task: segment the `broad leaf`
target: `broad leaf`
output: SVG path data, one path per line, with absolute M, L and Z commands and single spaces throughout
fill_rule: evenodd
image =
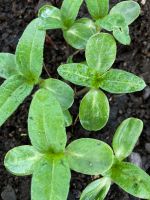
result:
M 61 81 L 56 79 L 50 78 L 48 79 L 43 81 L 41 85 L 41 87 L 42 87 L 49 90 L 55 97 L 58 101 L 60 104 L 63 110 L 66 110 L 72 106 L 74 99 L 74 92 L 71 87 L 64 82 Z
M 5 81 L 0 87 L 0 126 L 6 121 L 24 100 L 31 92 L 33 88 L 33 86 L 27 83 L 23 77 L 19 75 L 14 75 L 16 76 L 12 76 L 6 80 Z
M 42 157 L 42 154 L 41 154 L 32 146 L 27 145 L 25 146 L 16 147 L 11 150 L 7 153 L 5 157 L 4 164 L 8 171 L 10 171 L 12 174 L 20 176 L 29 175 L 31 175 L 32 174 L 37 163 Z
M 129 34 L 129 30 L 128 26 L 120 28 L 118 27 L 114 28 L 113 33 L 113 34 L 117 41 L 121 43 L 121 44 L 128 45 L 131 43 L 131 39 Z
M 32 145 L 41 152 L 47 153 L 48 152 L 55 152 L 55 153 L 64 151 L 66 143 L 66 134 L 64 124 L 64 116 L 61 108 L 60 105 L 52 93 L 45 89 L 40 89 L 34 96 L 30 107 L 29 114 L 28 122 L 29 136 L 31 140 Z
M 126 22 L 128 25 L 132 23 L 140 14 L 140 7 L 138 3 L 134 1 L 130 0 L 128 1 L 124 1 L 119 3 L 111 9 L 110 14 L 120 14 L 125 18 Z
M 93 69 L 84 64 L 76 63 L 72 63 L 74 64 L 66 64 L 62 65 L 58 68 L 58 72 L 60 76 L 61 76 L 65 79 L 77 85 L 85 86 L 90 87 L 99 87 L 100 77 L 98 73 Z
M 46 30 L 49 29 L 57 29 L 62 28 L 61 13 L 59 9 L 53 6 L 49 5 L 44 5 L 44 6 L 40 8 L 38 15 L 38 16 L 41 20 L 40 25 L 39 23 L 39 28 L 42 29 Z
M 144 89 L 146 85 L 144 81 L 144 80 L 133 74 L 122 70 L 115 69 L 111 69 L 111 70 L 105 73 L 101 81 L 101 85 L 100 86 L 102 89 L 111 93 L 130 93 L 143 90 Z
M 32 181 L 31 194 L 31 199 L 34 200 L 66 200 L 67 198 L 68 193 L 69 189 L 70 179 L 71 178 L 70 171 L 68 164 L 65 159 L 50 159 L 50 158 L 42 161 L 38 164 L 35 171 L 34 172 Z
M 103 92 L 99 90 L 93 90 L 90 90 L 84 97 L 81 102 L 79 110 L 79 115 L 80 121 L 83 127 L 88 130 L 92 131 L 96 131 L 102 129 L 106 124 L 108 120 L 109 116 L 109 103 L 107 98 Z
M 106 177 L 104 178 L 99 179 L 95 181 L 94 181 L 86 187 L 82 193 L 81 198 L 80 196 L 80 200 L 103 200 L 106 196 L 110 188 L 111 182 L 112 181 L 108 178 Z
M 39 26 L 40 19 L 35 19 L 28 25 L 19 41 L 16 51 L 16 61 L 18 65 L 18 71 L 24 75 L 30 82 L 35 83 L 37 82 L 40 75 L 42 71 L 43 63 L 43 49 L 45 38 L 45 31 L 39 30 L 38 26 Z
M 73 47 L 77 49 L 85 49 L 87 42 L 91 36 L 95 34 L 96 32 L 96 27 L 93 21 L 87 18 L 83 18 L 78 20 L 68 29 L 69 30 L 64 31 L 64 37 L 67 42 L 68 43 Z
M 68 127 L 72 125 L 72 117 L 69 111 L 67 110 L 65 111 L 63 111 L 65 123 L 65 126 Z
M 16 66 L 15 57 L 15 55 L 8 53 L 0 53 L 0 77 L 4 78 L 5 79 L 9 78 L 10 76 L 18 74 Z
M 116 132 L 113 139 L 113 147 L 116 157 L 120 160 L 122 160 L 129 156 L 132 152 L 135 146 L 142 131 L 143 127 L 143 123 L 141 120 L 134 118 L 129 118 L 125 120 L 121 123 L 121 124 L 116 131 Z
M 110 34 L 106 33 L 98 33 L 90 38 L 88 41 L 86 48 L 86 58 L 88 65 L 92 68 L 96 69 L 99 73 L 103 74 L 105 72 L 111 67 L 115 60 L 116 56 L 116 43 L 114 39 Z
M 61 7 L 61 17 L 63 22 L 66 27 L 70 27 L 74 22 L 77 16 L 81 5 L 83 1 L 84 0 L 64 0 Z
M 67 157 L 69 162 L 70 168 L 75 171 L 85 174 L 92 175 L 96 175 L 101 174 L 108 170 L 112 166 L 114 155 L 113 157 L 113 152 L 111 148 L 105 143 L 101 141 L 93 139 L 86 138 L 84 139 L 79 139 L 73 142 L 67 147 L 66 152 Z
M 93 19 L 97 20 L 96 19 L 102 18 L 108 14 L 109 6 L 109 0 L 86 0 L 86 2 L 88 9 L 90 13 L 93 18 Z
M 141 169 L 134 165 L 130 163 L 122 163 L 122 162 L 117 164 L 112 167 L 109 173 L 111 179 L 118 185 L 127 192 L 132 195 L 139 198 L 144 199 L 150 199 L 150 187 L 149 189 L 150 183 L 150 176 Z

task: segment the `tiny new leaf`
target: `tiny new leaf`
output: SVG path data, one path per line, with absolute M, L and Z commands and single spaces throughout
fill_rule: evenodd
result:
M 81 102 L 79 110 L 79 115 L 80 121 L 83 127 L 86 129 L 91 131 L 95 131 L 99 130 L 103 128 L 107 122 L 109 117 L 109 103 L 107 98 L 103 92 L 99 90 L 93 89 L 94 90 L 90 90 L 84 97 Z
M 95 181 L 94 181 L 86 187 L 82 193 L 81 198 L 80 196 L 80 200 L 103 200 L 106 196 L 110 188 L 111 184 L 111 179 L 110 179 L 106 177 L 99 179 Z
M 116 131 L 116 132 L 113 139 L 113 144 L 112 144 L 115 154 L 115 155 L 119 160 L 123 160 L 131 154 L 135 146 L 142 131 L 143 127 L 143 123 L 141 120 L 134 118 L 129 118 L 125 120 L 124 120 L 120 125 Z
M 65 148 L 66 144 L 66 139 L 65 124 L 64 117 L 60 104 L 49 90 L 44 89 L 40 89 L 34 96 L 31 104 L 29 112 L 28 125 L 29 134 L 31 141 L 32 145 L 36 148 L 41 152 L 50 152 L 48 151 L 55 152 L 63 152 Z
M 105 143 L 101 141 L 93 139 L 86 138 L 84 139 L 79 139 L 71 143 L 66 149 L 66 154 L 68 158 L 69 164 L 71 169 L 81 173 L 92 175 L 96 175 L 101 174 L 108 170 L 109 170 L 113 163 L 113 158 L 114 158 L 112 149 Z

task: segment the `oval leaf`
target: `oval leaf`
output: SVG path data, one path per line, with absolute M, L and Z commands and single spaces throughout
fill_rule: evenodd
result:
M 70 27 L 74 22 L 77 16 L 81 5 L 83 1 L 84 0 L 74 0 L 72 1 L 68 0 L 64 0 L 61 7 L 61 17 L 63 22 L 66 27 Z
M 125 163 L 121 162 L 113 166 L 110 171 L 110 176 L 113 181 L 123 189 L 130 194 L 136 197 L 143 199 L 150 199 L 150 191 L 149 187 L 150 183 L 150 176 L 141 169 L 134 165 L 130 163 Z
M 36 149 L 34 147 L 27 145 L 25 146 L 16 147 L 11 150 L 7 153 L 5 157 L 4 164 L 7 170 L 11 172 L 13 174 L 19 176 L 31 175 L 32 174 L 37 163 L 41 158 L 42 156 L 42 154 L 38 153 Z
M 120 14 L 125 18 L 126 22 L 128 25 L 132 23 L 140 14 L 140 7 L 138 3 L 134 1 L 130 0 L 128 1 L 124 1 L 119 3 L 111 9 L 110 14 Z
M 80 196 L 80 200 L 103 200 L 106 196 L 110 188 L 111 184 L 111 180 L 109 178 L 105 177 L 106 178 L 97 179 L 99 180 L 94 181 L 86 187 L 82 193 L 81 198 Z
M 87 18 L 83 18 L 76 21 L 68 30 L 64 31 L 64 37 L 68 44 L 69 44 L 73 47 L 77 49 L 85 49 L 87 42 L 91 36 L 95 34 L 96 32 L 96 27 L 93 21 Z
M 72 125 L 72 117 L 69 111 L 67 110 L 65 111 L 63 111 L 65 122 L 65 126 L 68 127 Z
M 41 85 L 41 87 L 42 87 L 49 90 L 55 97 L 57 99 L 61 106 L 63 110 L 66 110 L 72 106 L 74 99 L 74 92 L 70 86 L 65 83 L 61 81 L 56 79 L 50 78 L 51 79 L 44 80 Z
M 75 171 L 85 174 L 92 175 L 96 175 L 101 174 L 108 170 L 112 165 L 114 156 L 113 157 L 113 152 L 111 148 L 105 143 L 101 141 L 93 139 L 86 138 L 84 139 L 79 139 L 73 142 L 67 147 L 66 152 L 67 157 L 69 162 L 70 168 Z
M 96 86 L 99 87 L 99 81 L 98 81 L 99 77 L 98 73 L 93 69 L 84 64 L 78 63 L 73 63 L 71 64 L 66 64 L 62 65 L 58 68 L 58 72 L 60 76 L 64 78 L 66 80 L 70 81 L 70 82 L 75 84 L 78 85 L 90 87 L 96 87 Z M 98 86 L 97 86 L 97 82 L 98 82 Z
M 120 125 L 116 131 L 116 132 L 113 139 L 113 147 L 116 157 L 120 160 L 122 160 L 129 156 L 132 152 L 135 146 L 142 131 L 143 127 L 143 123 L 141 120 L 134 118 L 129 118 L 125 120 L 120 124 Z
M 118 28 L 120 27 L 115 27 L 113 31 L 113 34 L 116 40 L 119 42 L 124 45 L 129 45 L 131 43 L 131 39 L 129 33 L 129 29 L 127 25 L 126 27 Z
M 40 25 L 39 23 L 39 28 L 42 29 L 46 30 L 49 29 L 57 29 L 62 28 L 61 13 L 59 9 L 53 6 L 49 5 L 44 5 L 44 6 L 40 8 L 38 15 L 38 16 L 41 20 Z
M 34 172 L 32 181 L 31 194 L 31 199 L 34 200 L 66 200 L 68 195 L 70 179 L 71 178 L 70 171 L 68 164 L 64 159 L 59 160 L 53 159 L 54 160 L 46 159 L 48 160 L 45 159 L 38 164 L 35 171 Z
M 144 81 L 144 80 L 133 74 L 122 70 L 114 69 L 112 69 L 105 73 L 101 81 L 100 87 L 104 90 L 111 93 L 118 93 L 116 94 L 125 93 L 130 93 L 140 91 L 144 89 L 146 85 Z
M 9 78 L 11 76 L 18 74 L 16 65 L 15 56 L 15 55 L 8 53 L 0 53 L 0 77 L 4 78 L 5 79 Z
M 97 1 L 91 0 L 93 1 L 89 0 L 86 0 L 86 2 L 88 9 L 90 13 L 93 18 L 93 19 L 97 20 L 96 19 L 102 18 L 108 14 L 109 8 L 109 0 L 95 0 Z
M 110 34 L 106 33 L 98 33 L 90 38 L 88 41 L 86 48 L 86 59 L 89 66 L 90 67 L 96 69 L 99 73 L 103 74 L 105 72 L 111 67 L 115 60 L 116 56 L 116 43 L 114 39 Z
M 84 97 L 81 102 L 79 111 L 79 115 L 80 121 L 83 127 L 88 130 L 92 131 L 96 131 L 102 129 L 106 124 L 108 120 L 109 116 L 109 103 L 107 98 L 103 92 L 99 90 L 90 90 Z
M 61 108 L 60 105 L 53 95 L 48 90 L 44 89 L 41 89 L 35 94 L 30 107 L 29 114 L 28 122 L 29 136 L 31 140 L 32 145 L 41 152 L 47 153 L 48 152 L 63 152 L 65 148 L 66 142 L 66 134 L 64 124 L 64 116 Z
M 33 86 L 27 83 L 23 77 L 19 75 L 14 75 L 16 76 L 12 76 L 6 80 L 5 81 L 0 87 L 0 126 L 7 120 L 18 107 L 31 92 L 33 88 Z
M 16 51 L 16 61 L 18 65 L 18 69 L 26 78 L 27 79 L 34 83 L 36 83 L 42 71 L 43 61 L 43 49 L 45 38 L 45 31 L 39 30 L 38 28 L 40 20 L 41 19 L 35 19 L 28 25 L 18 43 Z

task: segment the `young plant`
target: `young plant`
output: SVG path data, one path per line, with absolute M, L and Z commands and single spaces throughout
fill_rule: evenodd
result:
M 41 21 L 39 28 L 43 30 L 54 29 L 62 29 L 64 37 L 68 44 L 77 49 L 85 49 L 86 44 L 88 40 L 91 36 L 97 32 L 96 26 L 92 20 L 88 18 L 84 18 L 76 20 L 80 7 L 83 1 L 84 0 L 76 0 L 72 1 L 68 0 L 64 0 L 60 9 L 57 8 L 51 5 L 44 5 L 44 6 L 40 8 L 38 16 Z
M 101 175 L 105 176 L 104 177 L 97 180 L 88 185 L 82 194 L 80 200 L 103 200 L 106 196 L 108 192 L 111 185 L 111 181 L 118 185 L 124 190 L 130 194 L 136 197 L 143 199 L 150 199 L 150 187 L 149 189 L 150 181 L 150 176 L 145 172 L 141 169 L 133 164 L 126 162 L 122 161 L 130 155 L 140 135 L 143 128 L 143 124 L 141 120 L 134 118 L 129 118 L 125 120 L 124 120 L 120 126 L 118 128 L 113 139 L 113 143 L 112 144 L 115 155 L 114 163 L 113 163 L 112 167 L 108 171 Z
M 28 122 L 28 127 L 29 135 L 32 145 L 32 146 L 29 145 L 17 147 L 9 151 L 6 156 L 4 162 L 5 166 L 12 174 L 20 176 L 29 175 L 33 175 L 32 179 L 31 196 L 31 200 L 66 200 L 68 194 L 70 178 L 71 178 L 70 169 L 74 170 L 81 173 L 92 175 L 102 174 L 109 170 L 112 166 L 114 157 L 112 149 L 105 143 L 101 141 L 87 138 L 83 139 L 79 139 L 73 142 L 65 148 L 67 140 L 64 123 L 64 116 L 60 105 L 55 97 L 46 89 L 41 89 L 35 93 L 32 101 L 29 113 Z
M 45 31 L 39 30 L 38 28 L 40 21 L 39 19 L 35 19 L 28 25 L 19 41 L 17 46 L 15 55 L 7 53 L 0 53 L 0 77 L 6 79 L 0 87 L 0 127 L 7 119 L 17 108 L 23 101 L 31 92 L 34 86 L 38 84 L 48 89 L 57 99 L 60 103 L 64 111 L 64 115 L 68 115 L 70 117 L 68 112 L 66 110 L 71 107 L 74 99 L 74 93 L 72 89 L 67 84 L 55 79 L 49 78 L 51 79 L 43 80 L 40 77 L 42 71 L 43 65 L 43 49 L 45 38 Z
M 116 43 L 114 39 L 110 34 L 106 33 L 98 33 L 93 36 L 89 39 L 87 44 L 85 53 L 86 59 L 86 64 L 78 63 L 66 64 L 62 65 L 58 68 L 58 72 L 60 76 L 69 81 L 75 84 L 83 86 L 90 88 L 89 92 L 85 95 L 81 102 L 79 110 L 79 115 L 80 121 L 82 125 L 85 129 L 95 131 L 99 130 L 104 127 L 108 120 L 109 116 L 109 104 L 108 100 L 106 96 L 100 88 L 108 92 L 117 94 L 124 93 L 129 93 L 138 91 L 142 90 L 145 86 L 145 81 L 133 74 L 122 70 L 114 69 L 110 69 L 115 60 L 116 56 Z

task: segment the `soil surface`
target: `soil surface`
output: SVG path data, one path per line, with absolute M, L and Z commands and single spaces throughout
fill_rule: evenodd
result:
M 131 45 L 129 46 L 118 45 L 117 59 L 113 67 L 123 69 L 136 74 L 144 78 L 148 86 L 146 87 L 144 91 L 126 95 L 112 95 L 108 94 L 111 109 L 109 122 L 103 130 L 96 132 L 90 132 L 83 129 L 80 124 L 77 118 L 79 105 L 82 96 L 76 98 L 71 110 L 74 120 L 74 125 L 67 129 L 68 138 L 68 142 L 78 138 L 88 137 L 102 140 L 110 144 L 115 130 L 119 123 L 125 119 L 132 116 L 142 119 L 144 123 L 144 129 L 137 145 L 129 159 L 131 161 L 142 167 L 146 172 L 150 174 L 150 28 L 150 1 L 139 0 L 142 10 L 141 16 L 131 25 L 130 30 L 132 41 Z M 14 147 L 27 144 L 30 144 L 27 132 L 27 123 L 28 111 L 32 96 L 31 94 L 24 102 L 0 129 L 0 199 L 5 200 L 30 200 L 30 185 L 31 177 L 16 177 L 7 172 L 3 165 L 5 153 Z M 44 1 L 32 0 L 0 0 L 0 52 L 5 52 L 14 53 L 19 39 L 26 26 L 32 19 L 36 17 L 38 8 L 44 3 Z M 60 30 L 49 31 L 45 46 L 45 66 L 46 70 L 43 70 L 43 77 L 48 77 L 49 73 L 52 77 L 58 78 L 57 68 L 61 63 L 65 63 L 68 56 L 72 54 L 75 50 L 68 46 L 64 40 Z M 87 184 L 98 177 L 88 176 L 72 172 L 72 177 L 70 191 L 68 200 L 78 200 L 82 191 Z M 114 184 L 111 188 L 105 200 L 130 200 L 137 199 L 127 194 Z M 83 52 L 76 54 L 74 61 L 80 61 L 84 60 L 84 55 Z M 80 12 L 80 17 L 88 15 L 86 7 L 83 5 Z M 59 8 L 62 1 L 58 0 L 46 1 L 51 3 Z M 83 88 L 71 85 L 76 92 Z M 110 0 L 111 5 L 120 1 Z M 3 81 L 1 78 L 1 84 Z

